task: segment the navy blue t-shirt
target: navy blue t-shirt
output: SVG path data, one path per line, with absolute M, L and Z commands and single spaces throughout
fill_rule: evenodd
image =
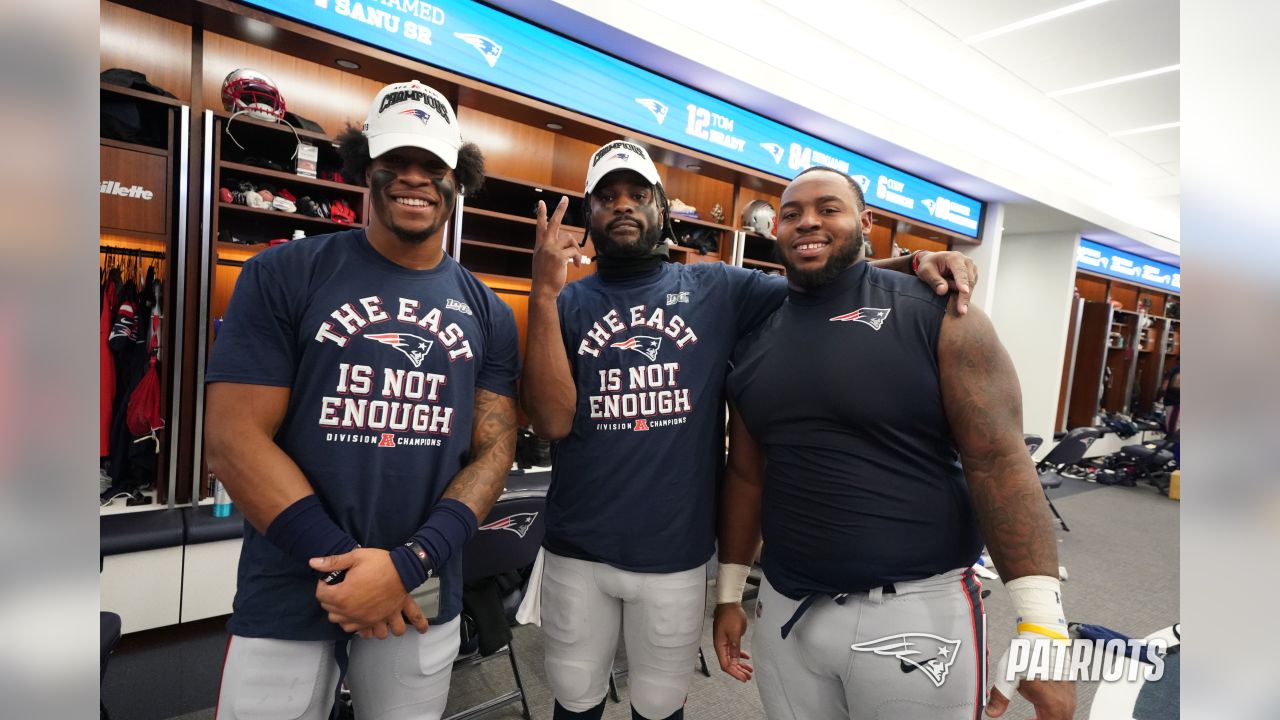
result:
M 912 276 L 877 269 L 860 261 L 830 284 L 809 292 L 791 291 L 784 305 L 738 346 L 727 382 L 730 396 L 767 460 L 761 522 L 764 544 L 761 565 L 771 584 L 789 598 L 864 590 L 898 581 L 918 579 L 972 564 L 983 547 L 958 455 L 942 403 L 937 362 L 937 340 L 948 301 Z
M 686 570 L 707 562 L 714 549 L 716 487 L 724 456 L 724 419 L 723 385 L 728 359 L 736 340 L 766 317 L 785 297 L 785 280 L 719 263 L 667 264 L 649 274 L 618 281 L 606 281 L 596 274 L 566 286 L 558 300 L 559 316 L 578 396 L 572 432 L 554 446 L 545 547 L 556 554 L 608 564 L 628 571 L 662 573 Z
M 469 455 L 476 389 L 514 397 L 519 345 L 512 311 L 493 292 L 448 256 L 431 270 L 409 270 L 390 261 L 371 248 L 362 229 L 298 240 L 263 252 L 244 264 L 211 354 L 205 382 L 238 382 L 291 388 L 288 410 L 274 440 L 300 467 L 331 517 L 363 546 L 389 549 L 403 542 L 419 528 Z M 316 573 L 285 555 L 246 522 L 230 631 L 241 636 L 304 640 L 338 639 L 345 636 L 314 600 Z M 461 608 L 461 552 L 443 569 L 439 621 L 451 620 Z

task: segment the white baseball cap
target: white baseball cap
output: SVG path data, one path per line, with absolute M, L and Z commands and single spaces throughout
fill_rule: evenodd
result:
M 462 142 L 456 115 L 448 100 L 434 89 L 416 80 L 387 86 L 375 96 L 362 132 L 369 141 L 370 158 L 375 158 L 392 149 L 407 146 L 420 148 L 435 154 L 451 168 L 456 168 L 458 152 Z
M 646 150 L 634 143 L 624 140 L 615 140 L 604 145 L 595 152 L 589 162 L 585 188 L 588 195 L 601 180 L 610 173 L 621 170 L 631 170 L 639 174 L 652 185 L 661 185 L 657 169 Z

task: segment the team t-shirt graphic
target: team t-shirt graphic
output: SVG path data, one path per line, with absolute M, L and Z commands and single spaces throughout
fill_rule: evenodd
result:
M 518 361 L 518 335 L 511 308 L 448 256 L 430 270 L 412 270 L 396 265 L 375 251 L 360 228 L 308 238 L 266 250 L 245 262 L 211 353 L 206 380 L 288 388 L 290 405 L 274 437 L 277 444 L 295 462 L 335 522 L 365 547 L 394 548 L 419 528 L 469 457 L 477 391 L 514 398 Z M 246 526 L 231 632 L 244 636 L 304 640 L 339 640 L 347 636 L 315 601 L 315 572 L 286 555 L 251 526 Z M 462 562 L 458 554 L 441 570 L 441 605 L 435 623 L 450 620 L 461 610 Z
M 553 446 L 552 480 L 547 502 L 545 548 L 558 555 L 608 564 L 632 572 L 661 573 L 684 571 L 706 562 L 714 550 L 716 480 L 723 465 L 724 406 L 722 392 L 729 356 L 737 338 L 773 311 L 786 295 L 785 280 L 718 263 L 666 264 L 648 274 L 608 281 L 596 273 L 566 286 L 557 301 L 563 345 L 574 377 L 576 406 L 571 432 Z M 635 543 L 636 532 L 643 532 L 646 542 Z
M 372 296 L 341 304 L 317 329 L 313 341 L 345 348 L 354 340 L 376 343 L 380 349 L 370 345 L 359 347 L 364 362 L 339 362 L 333 392 L 320 398 L 319 425 L 326 430 L 325 442 L 372 443 L 379 447 L 414 446 L 441 446 L 441 438 L 452 435 L 456 409 L 443 401 L 442 391 L 448 382 L 448 375 L 423 368 L 433 351 L 445 357 L 449 364 L 474 359 L 474 352 L 464 330 L 458 323 L 449 321 L 441 307 L 424 310 L 420 300 L 400 297 L 387 304 L 381 297 Z M 450 312 L 462 312 L 466 304 L 450 298 L 447 306 Z
M 597 430 L 620 430 L 645 431 L 659 427 L 682 424 L 693 409 L 690 391 L 681 381 L 680 352 L 699 342 L 697 334 L 684 318 L 661 307 L 651 309 L 642 303 L 622 310 L 611 309 L 592 324 L 578 345 L 577 355 L 603 359 L 616 366 L 598 369 L 595 386 L 588 398 L 589 412 Z M 635 364 L 641 357 L 648 363 Z

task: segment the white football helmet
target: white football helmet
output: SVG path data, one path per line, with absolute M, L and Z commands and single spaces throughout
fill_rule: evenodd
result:
M 285 102 L 274 82 L 265 74 L 249 68 L 240 68 L 229 73 L 223 81 L 221 95 L 224 109 L 231 112 L 243 112 L 251 117 L 270 122 L 275 122 L 283 119 L 285 112 Z
M 742 226 L 747 229 L 752 230 L 772 240 L 776 240 L 776 216 L 775 211 L 771 204 L 763 200 L 756 199 L 747 204 L 742 213 Z

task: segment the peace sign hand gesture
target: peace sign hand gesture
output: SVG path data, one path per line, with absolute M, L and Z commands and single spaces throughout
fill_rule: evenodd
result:
M 545 202 L 540 200 L 537 206 L 537 226 L 532 271 L 532 293 L 546 293 L 553 297 L 557 296 L 568 280 L 568 263 L 579 264 L 584 258 L 579 252 L 579 246 L 572 236 L 561 233 L 561 222 L 568 206 L 568 198 L 563 196 L 549 219 Z

